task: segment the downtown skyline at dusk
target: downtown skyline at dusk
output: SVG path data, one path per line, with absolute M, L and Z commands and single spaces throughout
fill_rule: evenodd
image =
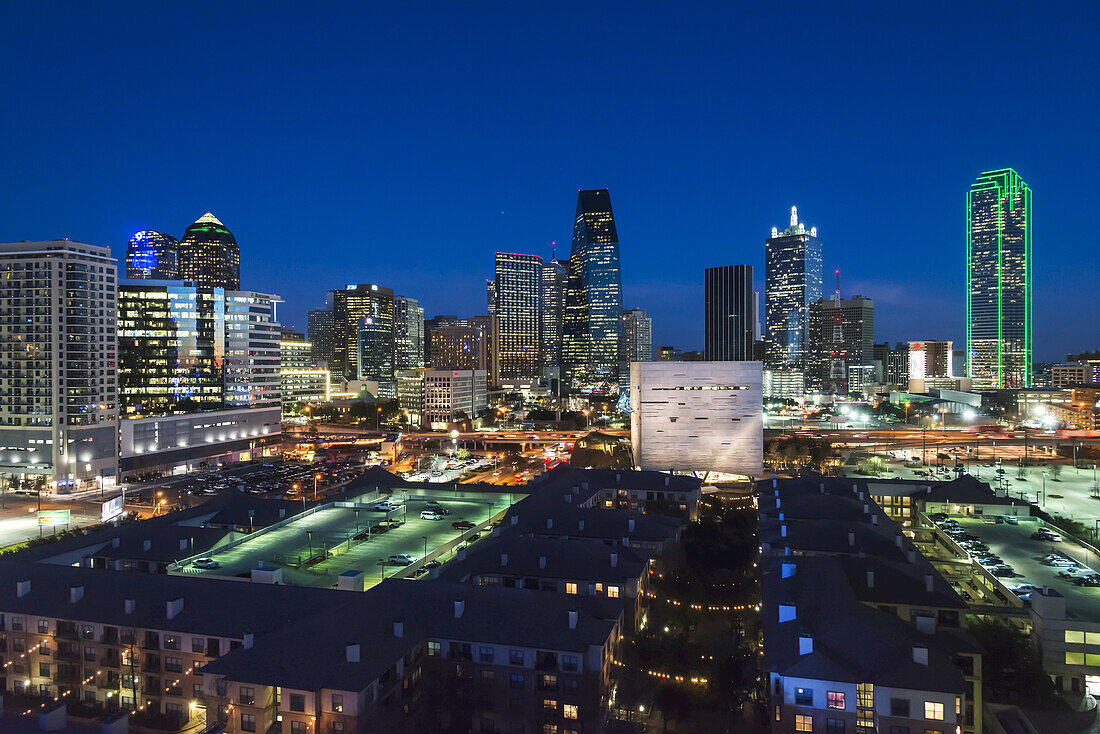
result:
M 4 81 L 7 98 L 20 101 L 0 125 L 11 149 L 1 239 L 65 237 L 110 245 L 119 258 L 130 235 L 145 228 L 175 232 L 209 210 L 241 240 L 243 281 L 284 297 L 283 320 L 301 329 L 326 290 L 348 282 L 380 282 L 420 298 L 428 314 L 479 312 L 494 252 L 567 253 L 576 189 L 607 187 L 614 199 L 621 241 L 624 307 L 647 309 L 654 320 L 654 343 L 702 349 L 703 269 L 742 262 L 755 265 L 760 291 L 765 238 L 794 205 L 821 234 L 826 272 L 841 271 L 841 293 L 875 299 L 879 340 L 952 339 L 961 344 L 965 333 L 965 193 L 980 171 L 1013 166 L 1035 191 L 1035 359 L 1052 362 L 1090 345 L 1076 335 L 1087 324 L 1090 239 L 1076 233 L 1096 209 L 1090 173 L 1100 161 L 1090 141 L 1100 109 L 1083 35 L 1089 25 L 1019 7 L 989 22 L 980 5 L 939 15 L 908 15 L 903 9 L 770 11 L 694 6 L 672 16 L 648 9 L 563 4 L 536 9 L 516 25 L 490 11 L 443 8 L 421 23 L 413 9 L 341 8 L 342 24 L 287 6 L 259 16 L 231 6 L 211 15 L 122 3 L 100 13 L 76 6 L 50 24 L 51 52 L 41 52 L 47 6 L 24 6 L 6 11 L 18 33 L 0 50 L 6 67 L 21 72 Z M 1015 65 L 971 42 L 980 27 L 1021 60 Z M 1073 17 L 1097 12 L 1079 5 Z

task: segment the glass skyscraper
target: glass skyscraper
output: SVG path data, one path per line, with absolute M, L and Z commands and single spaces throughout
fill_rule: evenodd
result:
M 568 261 L 559 260 L 553 257 L 544 263 L 542 273 L 542 362 L 543 366 L 556 366 L 561 364 L 562 336 L 568 275 Z
M 495 253 L 495 289 L 496 297 L 495 314 L 498 326 L 498 338 L 495 357 L 495 380 L 508 379 L 538 379 L 540 370 L 539 364 L 542 296 L 541 291 L 543 262 L 540 256 L 509 253 Z
M 416 299 L 395 294 L 393 307 L 394 349 L 393 365 L 395 370 L 415 369 L 425 366 L 425 327 L 424 310 Z
M 982 173 L 970 188 L 967 198 L 967 367 L 974 389 L 1005 389 L 1028 387 L 1032 380 L 1032 192 L 1024 180 L 1012 169 L 1001 169 Z
M 804 224 L 798 222 L 796 207 L 792 206 L 789 227 L 781 233 L 773 227 L 771 237 L 766 240 L 765 287 L 765 359 L 767 366 L 773 369 L 806 370 L 809 353 L 809 306 L 822 297 L 822 247 L 815 228 L 806 229 Z
M 174 236 L 152 230 L 143 230 L 134 234 L 129 241 L 126 256 L 126 277 L 132 279 L 176 280 L 178 276 L 178 252 L 179 242 Z
M 753 272 L 751 264 L 706 268 L 705 273 L 705 330 L 704 359 L 708 361 L 752 361 L 755 332 L 756 312 L 755 304 L 756 295 L 753 289 Z
M 394 330 L 394 294 L 393 289 L 372 284 L 349 284 L 342 290 L 333 291 L 333 310 L 334 336 L 333 359 L 330 369 L 336 377 L 347 380 L 391 380 L 393 376 Z M 360 361 L 366 358 L 366 365 Z
M 238 290 L 240 286 L 240 256 L 239 247 L 233 234 L 212 213 L 208 212 L 187 228 L 178 248 L 178 279 L 192 282 L 197 285 L 221 288 L 229 290 Z
M 608 189 L 579 191 L 574 227 L 565 304 L 562 357 L 566 380 L 574 388 L 588 389 L 617 384 L 622 305 L 622 295 L 619 244 Z

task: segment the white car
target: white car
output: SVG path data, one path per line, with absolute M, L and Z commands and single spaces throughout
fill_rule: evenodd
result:
M 388 563 L 395 565 L 408 566 L 415 562 L 416 558 L 409 554 L 394 554 L 389 556 Z
M 194 561 L 192 565 L 197 568 L 204 569 L 216 569 L 220 567 L 220 564 L 216 561 L 210 558 L 199 558 Z
M 378 511 L 389 512 L 397 510 L 402 506 L 388 501 L 384 501 L 374 505 L 374 509 Z
M 433 520 L 442 520 L 444 516 L 440 512 L 432 510 L 425 510 L 420 513 L 420 519 Z

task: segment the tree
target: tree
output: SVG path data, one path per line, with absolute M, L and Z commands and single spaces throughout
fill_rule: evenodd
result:
M 1048 467 L 1051 478 L 1055 481 L 1059 481 L 1059 476 L 1062 470 L 1063 465 L 1058 463 L 1053 463 Z
M 1003 622 L 990 620 L 974 623 L 969 629 L 985 651 L 983 658 L 983 679 L 992 700 L 1011 702 L 1030 707 L 1047 708 L 1054 706 L 1059 700 L 1050 677 L 1043 670 L 1041 658 L 1036 648 L 1025 634 L 1011 628 Z
M 691 713 L 692 707 L 691 697 L 682 688 L 671 686 L 665 686 L 658 690 L 655 696 L 655 704 L 662 715 L 663 732 L 668 732 L 668 719 L 679 720 L 685 718 Z

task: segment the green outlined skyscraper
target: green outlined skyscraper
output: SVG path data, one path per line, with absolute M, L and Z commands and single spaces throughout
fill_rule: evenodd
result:
M 1024 180 L 1012 168 L 982 172 L 967 194 L 967 366 L 974 389 L 1007 389 L 1028 387 L 1032 380 L 1033 323 L 1032 310 L 1032 192 Z

